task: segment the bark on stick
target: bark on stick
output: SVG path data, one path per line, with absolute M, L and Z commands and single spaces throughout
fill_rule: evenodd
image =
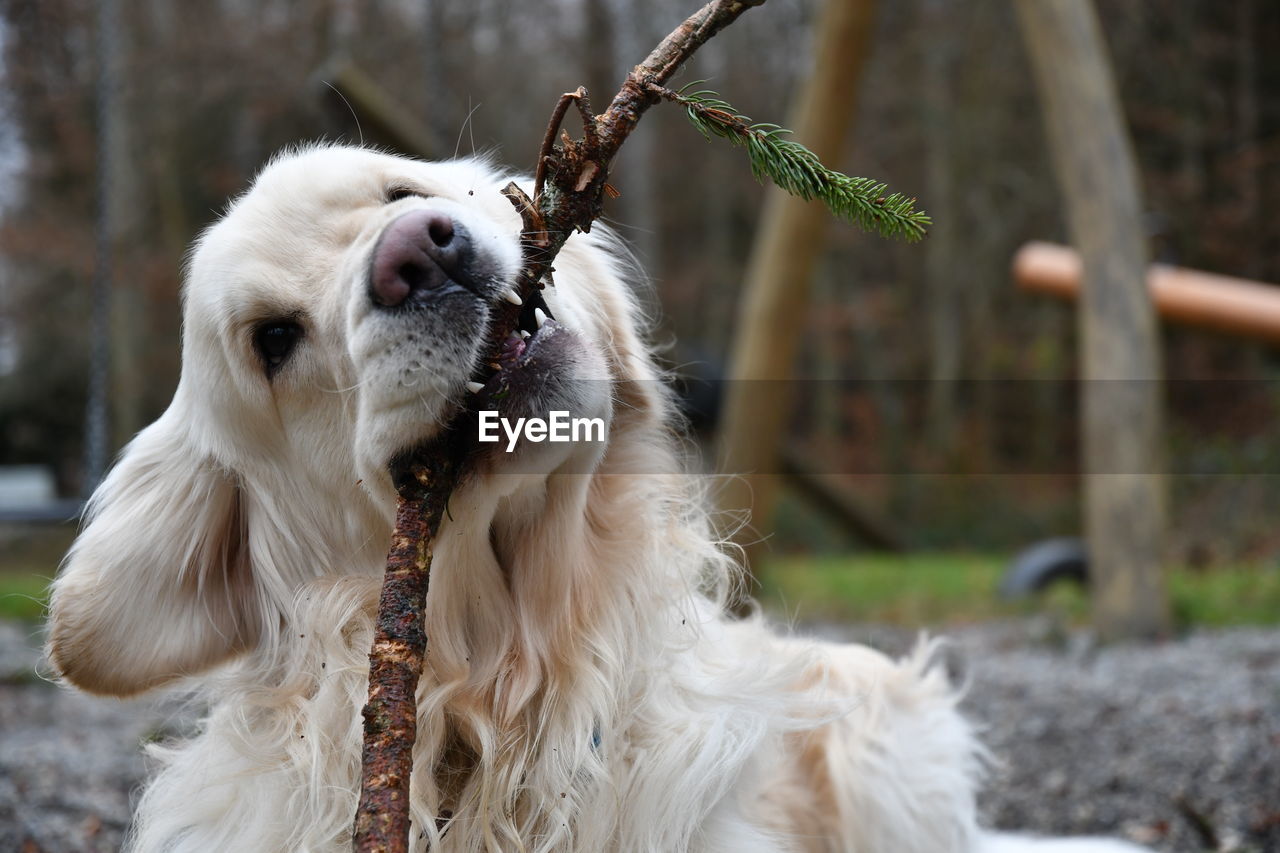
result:
M 467 458 L 473 447 L 475 411 L 462 411 L 439 438 L 404 455 L 390 465 L 400 499 L 370 657 L 369 695 L 364 710 L 364 737 L 361 793 L 352 835 L 356 853 L 406 853 L 410 846 L 410 775 L 417 716 L 415 694 L 428 639 L 422 619 L 431 569 L 433 541 L 445 515 L 448 498 L 467 469 Z M 563 95 L 554 112 L 538 158 L 533 200 L 513 182 L 503 191 L 522 216 L 523 267 L 516 287 L 522 300 L 544 286 L 557 253 L 574 230 L 587 231 L 600 214 L 612 160 L 645 111 L 660 99 L 657 91 L 701 45 L 750 8 L 764 4 L 765 0 L 712 0 L 688 18 L 631 71 L 603 115 L 591 114 L 585 88 Z M 496 361 L 506 336 L 517 327 L 519 307 L 499 300 L 488 336 L 486 361 Z M 576 107 L 584 122 L 584 137 L 576 141 L 560 133 L 560 124 L 570 107 Z

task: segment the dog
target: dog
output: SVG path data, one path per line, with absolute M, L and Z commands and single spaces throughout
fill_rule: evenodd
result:
M 92 693 L 123 697 L 173 684 L 191 687 L 209 709 L 193 739 L 152 748 L 160 766 L 139 800 L 127 847 L 134 852 L 349 850 L 360 779 L 361 723 L 374 616 L 396 502 L 388 460 L 437 436 L 469 401 L 517 421 L 560 411 L 604 425 L 589 441 L 541 441 L 528 430 L 509 441 L 481 445 L 440 529 L 425 616 L 430 640 L 421 681 L 410 807 L 415 851 L 623 851 L 936 853 L 1027 850 L 1116 851 L 1137 849 L 1105 840 L 1043 841 L 988 833 L 978 827 L 974 800 L 987 760 L 929 643 L 901 662 L 860 646 L 827 644 L 775 634 L 760 616 L 736 621 L 725 615 L 737 581 L 734 560 L 717 542 L 697 477 L 684 472 L 673 407 L 649 348 L 624 249 L 603 227 L 572 236 L 555 262 L 554 283 L 522 305 L 521 324 L 497 364 L 480 364 L 488 324 L 520 271 L 520 217 L 499 190 L 508 178 L 480 159 L 427 164 L 356 146 L 316 145 L 278 155 L 197 241 L 185 271 L 181 378 L 170 408 L 131 442 L 92 498 L 83 526 L 52 589 L 47 655 L 63 680 Z

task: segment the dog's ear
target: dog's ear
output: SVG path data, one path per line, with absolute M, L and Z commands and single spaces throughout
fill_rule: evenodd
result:
M 49 655 L 56 669 L 69 681 L 90 692 L 123 696 L 147 690 L 179 676 L 196 673 L 222 661 L 251 644 L 260 633 L 260 610 L 252 583 L 239 489 L 232 474 L 193 449 L 183 425 L 172 411 L 138 435 L 92 498 L 83 528 L 54 584 L 50 608 Z

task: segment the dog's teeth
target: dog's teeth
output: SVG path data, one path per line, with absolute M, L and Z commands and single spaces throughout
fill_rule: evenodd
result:
M 538 329 L 541 329 L 547 320 L 547 316 L 541 308 L 535 308 L 534 314 Z
M 502 297 L 507 301 L 515 306 L 519 306 L 523 305 L 523 301 L 513 289 L 507 288 L 502 291 Z
M 527 340 L 531 337 L 531 333 L 520 328 L 519 333 L 522 340 Z
M 478 393 L 484 389 L 484 384 L 474 381 L 468 381 L 466 384 L 467 390 L 474 394 Z

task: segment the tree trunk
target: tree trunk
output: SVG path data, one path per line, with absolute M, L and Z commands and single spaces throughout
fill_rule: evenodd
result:
M 1255 0 L 1240 0 L 1236 6 L 1235 61 L 1236 147 L 1246 155 L 1240 158 L 1236 170 L 1241 228 L 1242 271 L 1248 278 L 1262 278 L 1264 264 L 1260 250 L 1264 242 L 1261 233 L 1259 171 L 1249 167 L 1250 155 L 1259 150 L 1258 60 L 1254 37 L 1257 30 L 1257 17 Z
M 136 98 L 138 78 L 134 67 L 136 34 L 139 28 L 130 5 L 116 2 L 108 13 L 117 16 L 111 32 L 104 40 L 103 63 L 112 67 L 106 70 L 116 89 L 112 108 L 98 118 L 105 123 L 107 158 L 101 166 L 107 173 L 107 226 L 112 246 L 111 252 L 119 267 L 138 267 L 138 253 L 129 249 L 137 244 L 145 216 L 137 134 L 142 108 Z M 144 426 L 142 353 L 150 326 L 147 301 L 136 275 L 113 275 L 111 281 L 110 342 L 111 445 L 113 452 Z
M 426 0 L 424 12 L 424 30 L 421 41 L 424 77 L 421 94 L 421 114 L 430 134 L 431 150 L 438 157 L 445 156 L 454 150 L 447 143 L 452 142 L 450 129 L 449 98 L 444 94 L 446 85 L 450 79 L 445 54 L 448 26 L 444 0 Z
M 582 38 L 581 55 L 583 62 L 583 73 L 590 98 L 601 100 L 616 89 L 617 85 L 625 74 L 615 50 L 615 13 L 612 0 L 585 0 L 582 9 Z M 593 102 L 593 107 L 603 110 L 604 103 L 598 105 Z
M 958 220 L 955 214 L 952 153 L 955 137 L 952 83 L 955 71 L 956 40 L 944 35 L 928 49 L 924 64 L 925 89 L 921 104 L 927 136 L 926 163 L 928 208 L 935 222 L 924 245 L 929 319 L 929 348 L 928 433 L 932 446 L 950 453 L 955 446 L 959 416 L 958 384 L 961 373 L 963 312 L 959 297 L 963 283 L 960 279 L 956 237 Z M 924 11 L 926 23 L 937 33 L 950 33 L 958 18 L 954 5 L 944 0 L 929 0 Z
M 769 529 L 779 477 L 779 457 L 789 413 L 788 391 L 809 298 L 810 279 L 824 244 L 828 213 L 820 201 L 804 202 L 773 187 L 769 188 L 748 267 L 731 358 L 719 457 L 721 471 L 737 476 L 727 481 L 720 505 L 731 513 L 750 508 L 752 524 L 737 535 L 744 550 L 748 569 L 760 574 L 761 535 Z M 859 81 L 870 44 L 875 5 L 874 0 L 827 0 L 815 27 L 815 67 L 790 122 L 797 140 L 807 146 L 824 162 L 834 165 L 840 156 L 855 107 Z
M 1101 634 L 1110 638 L 1164 636 L 1170 629 L 1169 604 L 1161 565 L 1166 498 L 1162 468 L 1161 372 L 1155 316 L 1145 283 L 1148 253 L 1142 224 L 1137 172 L 1096 13 L 1089 0 L 1040 0 L 1014 3 L 1042 101 L 1049 148 L 1066 207 L 1071 234 L 1082 255 L 1084 292 L 1079 315 L 1082 367 L 1084 518 L 1089 545 L 1094 621 Z
M 622 192 L 616 203 L 616 217 L 624 226 L 632 249 L 645 269 L 659 269 L 662 251 L 658 223 L 659 202 L 657 197 L 655 127 L 645 125 L 634 134 L 620 152 L 611 169 L 614 184 Z M 643 55 L 661 34 L 656 31 L 652 13 L 642 4 L 623 2 L 613 8 L 613 50 L 616 62 L 624 64 L 628 59 Z M 608 99 L 614 90 L 612 83 L 609 88 L 593 94 L 593 107 L 598 113 L 608 106 Z M 622 78 L 631 67 L 624 65 L 618 68 L 618 79 Z

